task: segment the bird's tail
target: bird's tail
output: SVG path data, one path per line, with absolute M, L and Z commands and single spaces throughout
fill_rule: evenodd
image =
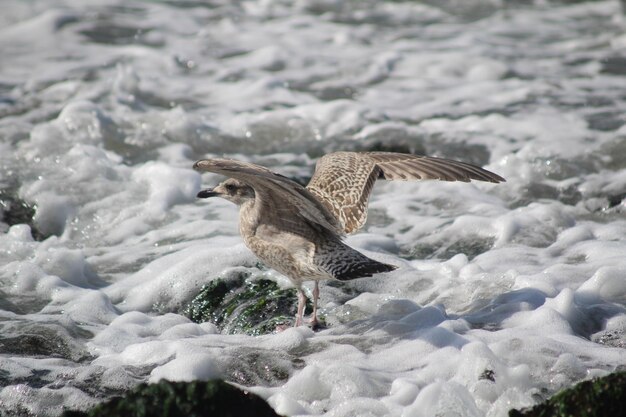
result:
M 359 252 L 340 242 L 336 242 L 335 249 L 325 254 L 327 256 L 319 256 L 318 261 L 321 267 L 336 279 L 341 280 L 349 280 L 371 276 L 377 273 L 389 272 L 397 269 L 397 266 L 387 264 L 371 259 Z
M 392 265 L 379 262 L 369 258 L 365 257 L 365 261 L 351 265 L 349 268 L 334 274 L 334 277 L 339 280 L 350 280 L 363 277 L 369 277 L 377 273 L 389 272 L 397 269 L 397 266 Z

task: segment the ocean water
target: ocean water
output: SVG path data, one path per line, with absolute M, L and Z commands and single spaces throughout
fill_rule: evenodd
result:
M 530 406 L 575 383 L 626 367 L 626 24 L 621 2 L 471 0 L 415 1 L 302 0 L 206 1 L 3 0 L 0 16 L 0 192 L 37 209 L 31 226 L 0 217 L 0 414 L 10 416 L 57 416 L 65 408 L 84 409 L 145 381 L 224 378 L 247 386 L 283 415 L 350 416 L 504 416 L 510 408 Z M 506 184 L 379 183 L 374 190 L 367 227 L 346 241 L 371 257 L 400 266 L 398 271 L 341 285 L 321 284 L 321 309 L 329 327 L 316 333 L 304 326 L 258 337 L 222 333 L 212 323 L 194 324 L 181 311 L 210 280 L 245 270 L 252 278 L 269 277 L 288 288 L 288 279 L 261 269 L 238 235 L 236 208 L 227 202 L 194 198 L 199 189 L 221 180 L 190 169 L 196 159 L 221 155 L 260 163 L 293 178 L 308 179 L 317 157 L 332 150 L 401 149 L 473 162 L 506 177 Z

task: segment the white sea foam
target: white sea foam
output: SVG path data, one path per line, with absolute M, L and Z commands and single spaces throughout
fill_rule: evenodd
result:
M 0 218 L 0 414 L 59 415 L 64 407 L 84 409 L 98 402 L 102 392 L 122 392 L 143 381 L 225 378 L 248 386 L 284 415 L 373 416 L 504 416 L 510 408 L 528 406 L 573 383 L 623 368 L 626 358 L 626 125 L 623 118 L 624 24 L 618 1 L 512 6 L 486 0 L 459 2 L 264 1 L 260 2 L 124 2 L 60 0 L 24 2 L 13 0 L 4 3 L 0 28 L 0 202 L 9 194 L 37 207 L 32 226 L 48 238 L 35 241 L 27 224 L 8 225 L 8 217 Z M 322 152 L 379 145 L 395 146 L 476 163 L 507 177 L 504 184 L 377 183 L 366 229 L 346 241 L 373 258 L 400 266 L 394 273 L 349 282 L 343 287 L 322 284 L 321 309 L 330 327 L 317 333 L 304 327 L 256 337 L 224 334 L 212 323 L 192 323 L 181 311 L 204 285 L 216 278 L 243 274 L 270 277 L 284 287 L 290 283 L 273 271 L 261 271 L 238 235 L 236 208 L 226 201 L 196 201 L 201 184 L 216 184 L 218 177 L 202 177 L 190 168 L 197 158 L 222 154 L 267 165 L 283 174 L 306 179 Z

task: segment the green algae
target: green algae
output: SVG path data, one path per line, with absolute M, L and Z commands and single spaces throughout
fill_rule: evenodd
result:
M 509 413 L 509 417 L 598 417 L 623 415 L 624 404 L 626 404 L 626 371 L 610 374 L 604 377 L 582 382 L 571 388 L 561 391 L 546 401 L 531 408 L 520 410 L 513 409 Z
M 292 324 L 297 310 L 297 293 L 295 289 L 282 289 L 273 281 L 265 278 L 249 279 L 249 274 L 243 273 L 232 279 L 218 278 L 205 285 L 200 292 L 183 311 L 193 322 L 211 322 L 218 326 L 222 332 L 231 334 L 242 333 L 253 335 L 272 333 L 278 327 Z
M 96 406 L 87 412 L 66 410 L 61 417 L 119 417 L 123 416 L 144 417 L 192 417 L 209 416 L 232 417 L 240 416 L 261 417 L 274 417 L 278 415 L 263 399 L 247 391 L 242 390 L 220 380 L 184 382 L 174 382 L 162 380 L 155 384 L 142 384 L 136 387 L 123 397 L 117 397 Z

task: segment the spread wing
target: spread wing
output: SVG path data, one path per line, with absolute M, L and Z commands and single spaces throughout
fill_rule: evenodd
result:
M 307 224 L 315 228 L 328 230 L 334 235 L 344 235 L 343 230 L 336 217 L 305 188 L 288 178 L 275 173 L 264 167 L 251 163 L 227 159 L 208 159 L 197 161 L 194 165 L 195 170 L 211 172 L 238 179 L 253 188 L 255 192 L 255 208 L 259 214 L 263 216 L 266 223 L 280 224 L 281 228 L 290 228 L 295 231 L 302 230 L 303 225 Z
M 339 219 L 345 233 L 351 233 L 362 227 L 366 220 L 368 200 L 374 184 L 377 179 L 410 181 L 409 180 L 435 179 L 447 181 L 463 181 L 478 180 L 496 183 L 505 181 L 505 179 L 489 171 L 468 163 L 440 158 L 387 152 L 337 152 L 323 156 L 317 163 L 315 172 L 306 188 L 319 199 L 329 211 Z

